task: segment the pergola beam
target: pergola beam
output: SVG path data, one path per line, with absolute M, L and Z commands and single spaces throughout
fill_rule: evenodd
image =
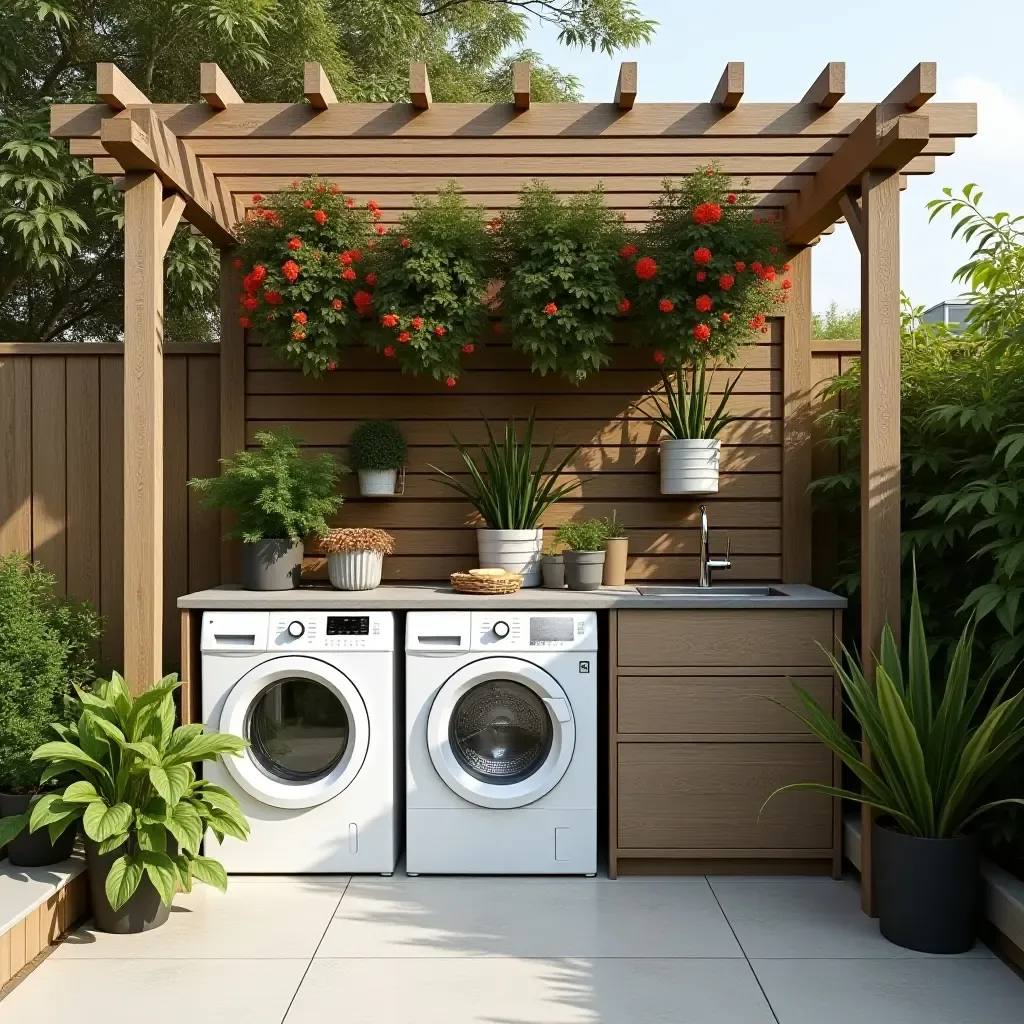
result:
M 338 102 L 328 77 L 322 66 L 316 62 L 305 62 L 304 67 L 304 91 L 305 97 L 314 110 L 322 111 Z
M 906 107 L 910 110 L 917 110 L 935 95 L 937 87 L 937 65 L 933 62 L 922 62 L 915 66 L 911 71 L 890 93 L 882 103 Z
M 832 109 L 845 96 L 845 87 L 846 71 L 844 62 L 829 62 L 801 100 L 805 103 L 812 103 L 824 110 Z
M 206 103 L 215 110 L 223 110 L 232 105 L 243 104 L 243 100 L 234 88 L 226 75 L 217 63 L 201 63 L 200 68 L 200 93 Z
M 856 185 L 866 172 L 874 170 L 893 172 L 901 170 L 923 150 L 929 140 L 929 119 L 926 115 L 908 114 L 888 119 L 880 107 L 876 106 L 787 207 L 783 225 L 786 241 L 794 246 L 806 245 L 841 215 L 840 201 L 848 187 Z
M 627 111 L 633 108 L 637 93 L 638 67 L 637 62 L 621 62 L 615 91 L 614 102 L 620 110 Z
M 150 101 L 113 63 L 96 63 L 97 80 L 96 91 L 99 99 L 113 111 L 121 111 L 132 105 L 148 105 Z
M 410 100 L 414 108 L 421 110 L 427 110 L 431 106 L 432 98 L 426 63 L 420 62 L 410 62 L 409 87 Z
M 736 109 L 744 93 L 744 84 L 745 74 L 743 62 L 729 62 L 726 67 L 711 99 L 711 104 L 727 111 Z
M 516 110 L 524 111 L 529 109 L 531 101 L 531 65 L 527 62 L 513 62 L 512 67 L 513 90 L 514 106 Z

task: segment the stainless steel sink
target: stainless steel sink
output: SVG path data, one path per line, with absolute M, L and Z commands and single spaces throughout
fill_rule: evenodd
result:
M 710 599 L 718 599 L 728 597 L 755 598 L 782 597 L 787 596 L 783 590 L 769 586 L 747 586 L 713 585 L 707 588 L 691 585 L 654 585 L 639 585 L 635 588 L 641 596 L 658 597 L 688 597 Z

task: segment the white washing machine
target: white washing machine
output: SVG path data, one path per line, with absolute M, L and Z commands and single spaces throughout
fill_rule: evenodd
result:
M 595 613 L 515 612 L 409 612 L 406 624 L 406 812 L 407 816 L 406 865 L 409 873 L 492 874 L 596 874 L 597 845 L 597 626 Z
M 393 873 L 400 835 L 395 813 L 401 805 L 402 758 L 393 615 L 387 612 L 333 614 L 325 612 L 238 612 L 204 612 L 201 640 L 203 721 L 210 728 L 242 735 L 250 745 L 243 756 L 205 764 L 204 776 L 236 796 L 252 827 L 248 841 L 207 837 L 207 849 L 232 873 Z

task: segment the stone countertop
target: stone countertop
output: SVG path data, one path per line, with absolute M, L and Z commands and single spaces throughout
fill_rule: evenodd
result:
M 186 595 L 178 599 L 178 608 L 200 610 L 422 610 L 477 610 L 488 606 L 514 610 L 700 609 L 844 609 L 847 605 L 846 598 L 804 584 L 769 584 L 771 595 L 754 595 L 735 592 L 746 588 L 742 585 L 717 584 L 698 594 L 641 594 L 636 586 L 604 587 L 596 591 L 549 590 L 542 588 L 525 589 L 510 595 L 475 595 L 456 593 L 447 582 L 415 584 L 384 584 L 371 591 L 340 591 L 325 585 L 311 585 L 288 591 L 247 591 L 236 585 L 226 585 Z M 692 584 L 659 584 L 686 587 L 692 591 Z M 660 586 L 652 581 L 638 586 Z

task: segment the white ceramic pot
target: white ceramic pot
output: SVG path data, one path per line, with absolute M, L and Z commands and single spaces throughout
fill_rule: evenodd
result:
M 327 559 L 330 582 L 337 589 L 351 591 L 372 590 L 381 584 L 383 556 L 380 552 L 365 550 L 348 551 L 328 553 Z
M 359 470 L 358 474 L 360 494 L 364 496 L 373 496 L 394 495 L 396 491 L 398 470 L 392 469 L 390 470 Z
M 718 491 L 721 441 L 717 439 L 675 439 L 662 441 L 660 445 L 661 494 L 694 494 L 713 493 Z
M 479 562 L 481 568 L 499 568 L 523 576 L 523 587 L 535 587 L 541 584 L 541 568 L 540 563 L 543 546 L 543 530 L 539 528 L 530 530 L 505 530 L 477 529 Z

